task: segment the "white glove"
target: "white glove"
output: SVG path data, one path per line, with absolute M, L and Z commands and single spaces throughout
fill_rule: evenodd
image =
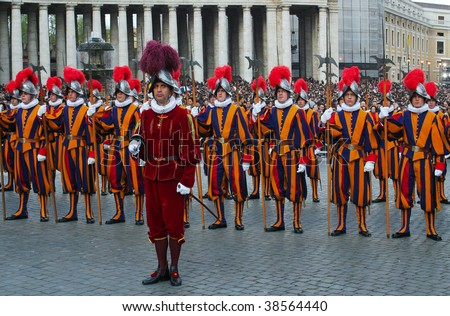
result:
M 450 154 L 444 156 L 446 160 L 447 159 L 450 158 Z
M 364 172 L 370 172 L 374 170 L 374 168 L 375 162 L 371 161 L 367 161 L 364 166 Z
M 94 113 L 95 115 L 96 109 L 95 105 L 93 105 L 89 103 L 89 107 L 87 111 L 87 114 L 90 118 Z
M 139 153 L 139 149 L 140 145 L 139 142 L 133 139 L 134 140 L 131 140 L 128 146 L 129 152 L 133 155 L 137 155 Z
M 306 171 L 306 165 L 304 164 L 299 164 L 298 166 L 297 173 L 302 173 Z
M 342 107 L 338 104 L 336 108 L 337 110 L 337 112 L 341 112 L 342 111 Z
M 324 112 L 321 117 L 321 122 L 325 124 L 326 123 L 331 119 L 331 116 L 333 112 L 333 107 L 332 109 L 331 107 L 324 111 Z
M 254 104 L 253 103 L 252 111 L 252 115 L 256 117 L 261 111 L 264 106 L 265 105 L 263 105 L 259 102 Z
M 314 153 L 316 156 L 320 154 L 321 153 L 321 149 L 317 148 L 314 150 Z
M 0 112 L 3 112 L 3 103 L 0 103 Z
M 436 177 L 440 177 L 443 173 L 443 171 L 441 170 L 435 169 L 434 174 Z
M 200 111 L 199 108 L 200 107 L 193 107 L 191 110 L 190 114 L 194 117 L 198 116 Z
M 139 159 L 139 166 L 141 167 L 145 166 L 145 161 L 141 159 Z
M 177 186 L 177 192 L 181 194 L 182 195 L 186 195 L 190 194 L 190 188 L 187 187 L 180 183 L 178 183 Z
M 105 151 L 109 151 L 110 147 L 110 145 L 104 144 L 103 147 Z
M 141 113 L 146 110 L 150 109 L 150 104 L 149 102 L 145 102 L 141 107 L 140 109 L 140 113 Z
M 40 118 L 41 117 L 45 114 L 47 106 L 45 105 L 41 105 L 38 110 L 37 114 Z
M 95 163 L 95 158 L 93 158 L 89 157 L 88 160 L 88 165 L 91 165 Z
M 250 165 L 248 162 L 244 162 L 242 165 L 243 171 L 245 172 L 249 169 Z
M 37 157 L 38 162 L 42 162 L 46 160 L 46 156 L 38 154 Z
M 389 107 L 380 107 L 379 118 L 382 119 L 389 116 Z
M 273 148 L 271 147 L 269 147 L 268 152 L 269 156 L 270 156 L 273 150 Z

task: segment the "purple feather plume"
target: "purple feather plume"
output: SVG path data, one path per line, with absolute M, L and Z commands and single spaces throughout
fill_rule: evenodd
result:
M 165 58 L 165 66 L 166 70 L 167 70 L 172 73 L 172 72 L 176 71 L 180 68 L 181 64 L 180 59 L 178 53 L 175 49 L 168 45 L 163 45 L 164 54 Z
M 163 46 L 161 43 L 154 40 L 150 40 L 147 44 L 145 49 L 142 54 L 140 62 L 140 69 L 144 72 L 148 74 L 152 77 L 159 73 L 163 69 L 165 68 L 165 63 Z

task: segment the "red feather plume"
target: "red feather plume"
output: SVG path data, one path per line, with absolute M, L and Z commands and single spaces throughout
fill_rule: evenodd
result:
M 213 77 L 211 77 L 207 79 L 207 83 L 208 87 L 210 90 L 214 90 L 216 85 L 216 83 L 218 79 L 219 78 Z
M 168 45 L 164 45 L 154 40 L 147 42 L 146 48 L 143 51 L 140 63 L 140 69 L 144 72 L 148 74 L 152 77 L 156 76 L 161 70 L 165 69 L 170 72 L 175 71 L 180 68 L 181 64 L 179 56 L 175 49 Z
M 338 90 L 341 91 L 343 90 L 344 86 L 344 81 L 342 80 L 341 79 L 338 83 Z
M 294 91 L 298 94 L 300 93 L 302 89 L 306 92 L 308 92 L 308 88 L 307 84 L 305 80 L 301 78 L 300 78 L 295 82 L 294 87 Z
M 62 82 L 60 78 L 55 76 L 56 77 L 50 77 L 47 79 L 46 86 L 49 91 L 52 91 L 55 84 L 60 90 L 62 87 Z
M 227 65 L 225 65 L 221 67 L 216 67 L 215 71 L 214 73 L 216 78 L 220 78 L 218 79 L 224 78 L 228 80 L 228 82 L 231 82 L 232 80 L 232 70 L 231 66 Z
M 425 76 L 423 71 L 418 68 L 411 70 L 405 77 L 403 81 L 403 82 L 406 88 L 412 91 L 416 90 L 417 87 L 419 83 L 423 84 L 425 80 Z
M 180 79 L 179 81 L 181 73 L 181 68 L 176 69 L 178 70 L 172 71 L 172 78 L 177 81 L 178 84 L 180 84 Z
M 427 92 L 430 97 L 435 98 L 436 96 L 437 91 L 437 87 L 435 83 L 436 82 L 429 82 L 425 84 L 425 87 Z
M 103 87 L 101 83 L 97 80 L 93 79 L 92 82 L 92 88 L 93 90 L 96 89 L 100 92 L 102 91 Z M 91 90 L 91 80 L 89 80 L 87 84 L 89 90 L 90 88 Z
M 11 80 L 6 86 L 7 87 L 5 87 L 8 92 L 12 94 L 13 93 L 15 92 L 13 91 L 19 88 L 19 85 L 18 87 L 15 80 Z
M 261 76 L 259 76 L 258 79 L 258 89 L 261 88 L 265 93 L 267 90 L 267 84 L 265 79 Z M 256 80 L 257 79 L 253 80 L 251 87 L 251 88 L 254 92 L 256 88 Z
M 141 91 L 141 85 L 140 80 L 136 78 L 133 78 L 128 81 L 130 86 L 130 89 L 135 89 L 139 94 Z
M 127 81 L 131 79 L 132 78 L 132 74 L 131 70 L 128 66 L 124 65 L 126 66 L 117 66 L 114 68 L 113 75 L 113 80 L 118 83 L 119 82 L 123 80 Z
M 356 66 L 352 66 L 352 67 L 344 69 L 342 75 L 342 81 L 343 81 L 345 85 L 349 87 L 352 83 L 354 80 L 358 85 L 360 81 L 360 71 L 358 67 Z
M 392 85 L 390 80 L 386 79 L 387 80 L 381 80 L 378 85 L 378 89 L 382 94 L 386 94 L 390 92 L 391 88 Z
M 16 81 L 16 85 L 20 87 L 20 86 L 24 81 L 28 80 L 32 82 L 36 87 L 39 82 L 39 80 L 37 76 L 33 71 L 31 68 L 25 68 L 17 73 L 15 81 Z
M 291 80 L 291 73 L 288 67 L 284 66 L 275 66 L 271 71 L 268 78 L 269 80 L 269 84 L 274 88 L 280 83 L 282 79 L 286 79 L 289 83 Z
M 67 83 L 70 83 L 72 81 L 78 81 L 82 86 L 86 80 L 85 75 L 80 70 L 67 66 L 66 66 L 63 71 L 64 79 Z

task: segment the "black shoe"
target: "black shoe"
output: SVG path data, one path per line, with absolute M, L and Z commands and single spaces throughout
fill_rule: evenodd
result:
M 260 197 L 259 193 L 257 194 L 252 194 L 248 196 L 248 200 L 259 199 L 260 199 Z
M 49 220 L 49 218 L 47 217 L 41 217 L 40 220 L 40 222 L 48 222 Z
M 182 281 L 180 276 L 176 267 L 171 267 L 170 270 L 170 282 L 172 286 L 180 286 L 182 285 Z
M 184 224 L 184 228 L 189 228 L 190 227 L 190 223 L 189 222 L 185 222 Z
M 225 223 L 214 223 L 210 225 L 209 224 L 208 229 L 214 230 L 215 229 L 222 228 L 226 228 L 227 226 L 227 224 Z
M 315 203 L 319 203 L 320 201 L 320 199 L 318 198 L 313 198 L 313 202 Z
M 371 237 L 371 233 L 368 231 L 360 231 L 359 234 L 364 237 Z
M 240 224 L 242 225 L 235 224 L 235 229 L 239 231 L 240 231 L 244 230 L 244 225 Z
M 387 200 L 384 198 L 378 198 L 373 200 L 372 199 L 372 203 L 379 203 L 384 202 Z
M 144 220 L 142 218 L 141 220 L 137 220 L 135 221 L 135 225 L 143 225 L 144 224 Z
M 406 232 L 402 233 L 401 232 L 397 232 L 391 235 L 391 237 L 395 239 L 407 237 L 410 237 L 410 232 Z
M 275 226 L 271 226 L 267 228 L 265 228 L 265 232 L 269 232 L 284 231 L 285 229 L 285 227 L 283 226 L 278 226 L 280 227 Z
M 439 202 L 442 204 L 450 204 L 450 201 L 447 199 L 443 199 Z
M 108 192 L 104 191 L 104 193 L 102 190 L 101 195 L 104 196 L 108 195 Z
M 347 233 L 346 232 L 345 230 L 334 230 L 330 235 L 334 237 L 337 236 L 343 235 Z
M 209 197 L 208 193 L 206 193 L 203 195 L 203 199 L 209 198 Z
M 121 223 L 125 222 L 125 219 L 112 219 L 108 220 L 104 223 L 108 225 L 113 224 Z
M 270 201 L 271 200 L 271 196 L 270 195 L 266 195 L 265 198 L 266 201 Z
M 11 215 L 5 218 L 5 220 L 14 220 L 27 219 L 28 217 L 28 215 L 27 214 L 23 214 L 18 216 L 14 215 Z
M 62 223 L 74 221 L 78 221 L 78 218 L 77 217 L 65 218 L 67 217 L 63 217 L 59 219 L 58 218 L 58 223 Z
M 151 274 L 150 277 L 147 278 L 142 281 L 142 284 L 145 285 L 154 284 L 159 282 L 160 281 L 167 281 L 171 278 L 170 277 L 168 269 L 167 267 L 166 270 L 164 274 L 161 274 L 159 266 L 158 269 Z
M 90 218 L 86 219 L 86 221 L 87 224 L 91 224 L 95 223 L 95 219 L 93 218 Z
M 435 241 L 442 241 L 442 238 L 438 235 L 437 234 L 435 235 L 427 234 L 427 238 L 431 239 Z
M 294 233 L 297 234 L 303 234 L 303 229 L 301 228 L 294 228 Z
M 9 191 L 13 191 L 13 186 L 11 185 L 9 186 L 5 186 L 4 189 L 5 192 Z M 0 187 L 1 189 L 1 185 Z

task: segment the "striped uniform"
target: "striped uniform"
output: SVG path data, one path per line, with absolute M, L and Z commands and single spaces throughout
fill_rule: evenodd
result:
M 419 195 L 421 208 L 424 212 L 426 223 L 426 229 L 427 235 L 437 236 L 435 228 L 435 210 L 440 208 L 440 201 L 437 196 L 434 174 L 433 157 L 436 157 L 437 161 L 442 164 L 443 156 L 446 151 L 439 129 L 437 116 L 434 113 L 426 111 L 419 114 L 406 110 L 402 113 L 398 113 L 388 117 L 388 124 L 389 136 L 392 140 L 403 138 L 404 142 L 400 160 L 399 185 L 396 202 L 396 207 L 401 210 L 402 220 L 402 227 L 398 233 L 409 233 L 409 221 L 412 207 L 414 206 L 414 186 L 417 185 L 417 190 Z
M 224 184 L 228 183 L 230 191 L 233 195 L 235 202 L 235 227 L 242 226 L 243 206 L 248 194 L 245 174 L 243 171 L 241 163 L 242 159 L 242 147 L 245 141 L 252 141 L 242 109 L 233 103 L 225 107 L 209 107 L 197 117 L 199 132 L 199 136 L 208 136 L 212 135 L 205 143 L 209 155 L 207 156 L 208 174 L 208 193 L 215 203 L 218 219 L 213 225 L 226 225 L 226 220 L 224 210 Z
M 378 146 L 373 130 L 374 126 L 374 122 L 371 116 L 363 110 L 359 109 L 354 111 L 345 111 L 335 112 L 329 121 L 330 129 L 330 134 L 337 147 L 333 153 L 335 159 L 332 160 L 332 202 L 337 205 L 338 211 L 338 223 L 336 231 L 345 233 L 346 229 L 347 206 L 349 198 L 356 206 L 356 214 L 358 221 L 358 228 L 360 233 L 367 233 L 366 220 L 366 207 L 370 202 L 370 193 L 369 181 L 370 174 L 364 172 L 365 160 L 374 161 L 376 158 L 374 154 L 367 155 Z
M 125 216 L 123 202 L 124 196 L 126 192 L 133 190 L 135 195 L 135 222 L 143 222 L 143 202 L 144 186 L 142 170 L 138 160 L 132 158 L 128 148 L 130 137 L 140 121 L 141 116 L 139 106 L 133 103 L 123 104 L 125 105 L 109 107 L 106 111 L 97 111 L 94 117 L 97 126 L 97 130 L 102 134 L 112 134 L 110 149 L 107 153 L 107 172 L 108 178 L 111 184 L 111 190 L 114 195 L 116 204 L 116 212 L 112 219 L 115 220 L 125 220 Z
M 293 224 L 294 230 L 302 232 L 301 213 L 301 203 L 307 195 L 306 190 L 305 172 L 297 173 L 297 168 L 298 164 L 309 164 L 308 156 L 311 157 L 307 147 L 313 138 L 313 134 L 308 123 L 304 109 L 300 109 L 295 104 L 285 108 L 274 108 L 269 112 L 266 111 L 261 118 L 264 125 L 268 128 L 273 131 L 273 140 L 277 143 L 270 154 L 271 166 L 270 173 L 271 187 L 276 203 L 277 220 L 271 227 L 276 230 L 284 230 L 285 226 L 284 219 L 284 211 L 285 197 L 293 202 L 293 209 L 294 213 Z

